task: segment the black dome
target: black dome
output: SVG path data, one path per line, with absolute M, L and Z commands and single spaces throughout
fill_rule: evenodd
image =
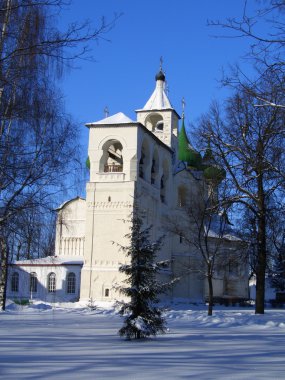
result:
M 156 74 L 155 79 L 156 81 L 159 80 L 165 81 L 165 75 L 164 74 L 161 70 Z

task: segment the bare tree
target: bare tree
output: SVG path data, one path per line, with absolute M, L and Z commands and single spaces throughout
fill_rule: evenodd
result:
M 284 173 L 284 129 L 285 115 L 283 110 L 277 107 L 254 107 L 255 95 L 249 93 L 244 88 L 240 88 L 233 96 L 228 99 L 223 108 L 214 103 L 209 112 L 201 121 L 202 134 L 206 139 L 210 139 L 214 155 L 220 159 L 227 172 L 231 194 L 229 200 L 230 202 L 242 205 L 253 215 L 255 221 L 257 254 L 256 261 L 256 271 L 257 289 L 255 313 L 264 314 L 265 277 L 268 260 L 267 249 L 268 215 L 269 201 L 276 195 L 283 191 Z M 263 88 L 269 88 L 271 83 L 270 79 L 262 83 Z M 272 96 L 276 95 L 278 100 L 278 95 L 272 89 Z
M 275 94 L 278 88 L 279 95 L 284 93 L 284 72 L 285 62 L 284 58 L 285 48 L 285 26 L 284 22 L 285 2 L 282 0 L 266 0 L 262 1 L 256 0 L 256 9 L 250 9 L 249 5 L 253 6 L 253 3 L 245 0 L 241 17 L 230 17 L 225 20 L 220 20 L 216 21 L 212 20 L 208 21 L 208 25 L 226 30 L 226 34 L 219 37 L 228 38 L 247 38 L 250 43 L 249 49 L 245 56 L 247 60 L 250 58 L 254 65 L 257 74 L 254 78 L 247 76 L 241 68 L 236 66 L 230 75 L 226 75 L 223 80 L 227 84 L 242 86 L 252 94 L 257 107 L 263 106 L 285 108 L 284 102 L 280 101 L 282 99 L 272 99 L 272 95 L 270 91 L 266 92 L 260 85 L 262 78 L 266 78 L 270 75 L 275 78 Z
M 190 253 L 192 252 L 193 260 L 193 264 L 183 268 L 182 276 L 191 273 L 196 273 L 197 275 L 207 279 L 208 289 L 208 315 L 212 317 L 215 294 L 214 291 L 214 280 L 219 279 L 224 279 L 225 273 L 228 269 L 229 264 L 236 266 L 241 262 L 241 252 L 244 246 L 244 242 L 235 235 L 229 223 L 227 215 L 229 204 L 225 200 L 220 191 L 220 196 L 218 199 L 218 189 L 221 181 L 224 176 L 224 171 L 217 165 L 212 167 L 212 175 L 210 180 L 200 182 L 199 189 L 199 198 L 192 195 L 185 196 L 176 216 L 167 220 L 167 229 L 173 234 L 177 235 Z M 224 192 L 227 186 L 223 186 Z
M 1 258 L 2 274 L 5 273 L 8 257 L 7 248 L 3 248 L 11 231 L 11 226 L 15 226 L 19 214 L 38 207 L 52 209 L 54 196 L 63 189 L 63 179 L 68 177 L 66 183 L 70 182 L 71 175 L 76 172 L 76 160 L 78 148 L 78 134 L 76 125 L 65 111 L 60 92 L 56 86 L 56 81 L 62 74 L 65 63 L 68 64 L 78 57 L 86 57 L 89 41 L 101 39 L 114 23 L 107 25 L 104 21 L 96 28 L 87 23 L 79 24 L 73 23 L 63 32 L 57 28 L 55 22 L 62 7 L 67 4 L 64 0 L 44 0 L 40 1 L 28 0 L 1 0 L 0 5 L 0 152 L 0 220 Z M 5 300 L 4 291 L 6 280 L 2 275 L 0 286 L 1 307 L 4 308 Z

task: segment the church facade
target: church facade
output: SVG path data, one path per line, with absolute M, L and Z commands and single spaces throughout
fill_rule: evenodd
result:
M 88 163 L 90 174 L 90 178 L 86 185 L 86 199 L 78 197 L 64 203 L 58 210 L 56 234 L 55 256 L 49 258 L 16 262 L 9 268 L 8 296 L 12 298 L 35 298 L 51 300 L 113 300 L 122 298 L 115 287 L 124 280 L 124 275 L 119 272 L 119 266 L 128 261 L 117 245 L 128 245 L 129 224 L 124 222 L 129 220 L 135 201 L 144 214 L 146 225 L 152 225 L 152 238 L 156 239 L 164 234 L 164 244 L 159 255 L 159 260 L 169 260 L 170 268 L 160 275 L 163 280 L 179 279 L 166 297 L 173 299 L 181 299 L 189 301 L 206 300 L 208 292 L 203 260 L 196 245 L 191 245 L 176 226 L 188 218 L 183 211 L 188 201 L 192 208 L 197 207 L 209 194 L 210 173 L 219 176 L 222 170 L 211 164 L 209 150 L 203 157 L 190 145 L 184 126 L 184 114 L 182 118 L 182 125 L 179 129 L 180 116 L 172 106 L 165 92 L 165 76 L 161 69 L 156 76 L 155 89 L 143 108 L 136 110 L 137 117 L 135 122 L 121 112 L 86 125 L 89 129 Z M 242 260 L 233 259 L 233 252 L 238 253 L 242 248 L 241 242 L 231 231 L 219 236 L 214 226 L 208 235 L 209 245 L 214 245 L 217 239 L 221 240 L 219 257 L 223 264 L 214 276 L 214 297 L 234 297 L 244 299 L 248 298 L 248 276 L 246 263 Z M 193 237 L 193 243 L 197 237 L 195 228 L 186 232 Z

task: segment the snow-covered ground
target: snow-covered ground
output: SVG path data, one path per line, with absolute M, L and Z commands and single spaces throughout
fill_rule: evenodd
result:
M 0 313 L 0 379 L 80 379 L 133 379 L 200 379 L 285 379 L 285 310 L 267 310 L 265 315 L 254 315 L 254 309 L 236 308 L 215 308 L 213 317 L 207 317 L 206 308 L 192 305 L 171 307 L 166 313 L 169 330 L 167 334 L 143 341 L 125 341 L 116 334 L 123 322 L 110 305 L 102 305 L 96 310 L 91 310 L 80 303 L 51 305 L 42 303 L 23 307 L 9 304 L 6 312 Z

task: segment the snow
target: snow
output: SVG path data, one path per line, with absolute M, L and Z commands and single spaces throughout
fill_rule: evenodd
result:
M 89 126 L 102 124 L 106 125 L 113 124 L 125 124 L 134 123 L 136 122 L 132 120 L 122 112 L 120 112 L 113 115 L 103 119 L 99 121 L 86 124 L 86 126 Z
M 172 106 L 164 90 L 165 85 L 164 81 L 158 80 L 157 79 L 155 89 L 143 108 L 143 110 L 155 110 L 168 109 L 172 109 Z
M 130 379 L 134 380 L 147 379 L 243 379 L 283 379 L 285 368 L 285 309 L 268 309 L 265 315 L 254 315 L 254 308 L 215 308 L 213 317 L 207 317 L 206 306 L 179 304 L 171 305 L 166 312 L 166 319 L 168 323 L 168 332 L 155 338 L 138 341 L 127 341 L 119 337 L 117 333 L 123 322 L 110 303 L 100 303 L 95 311 L 81 303 L 73 303 L 49 304 L 40 301 L 28 306 L 20 306 L 10 302 L 6 312 L 0 312 L 0 379 L 14 379 Z
M 84 257 L 82 256 L 47 256 L 47 257 L 36 259 L 24 260 L 14 261 L 13 264 L 24 266 L 34 265 L 62 265 L 75 264 L 82 265 L 84 261 Z

